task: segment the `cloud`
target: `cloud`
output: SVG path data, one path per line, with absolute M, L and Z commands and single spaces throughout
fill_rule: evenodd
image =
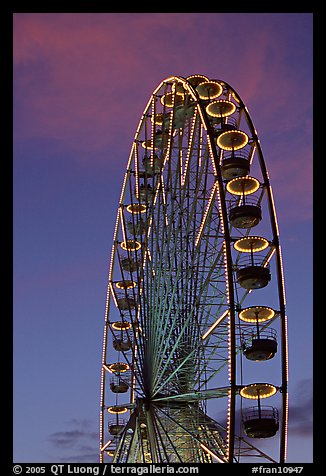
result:
M 77 430 L 73 430 L 75 431 L 68 431 L 56 432 L 50 435 L 49 440 L 56 447 L 61 449 L 62 448 L 70 448 L 76 445 L 78 441 L 79 440 L 84 437 L 85 437 L 85 433 Z
M 312 436 L 313 426 L 313 404 L 312 381 L 309 379 L 304 379 L 297 384 L 293 397 L 290 394 L 289 399 L 289 431 L 292 436 Z
M 221 70 L 221 79 L 239 78 L 239 93 L 250 103 L 265 101 L 259 94 L 268 91 L 273 95 L 273 102 L 267 107 L 284 106 L 284 99 L 293 88 L 292 81 L 286 81 L 282 90 L 274 77 L 276 71 L 286 74 L 284 70 L 284 54 L 271 57 L 270 50 L 277 43 L 273 27 L 255 30 L 250 23 L 248 15 L 155 13 L 129 14 L 15 14 L 14 19 L 14 90 L 19 109 L 15 114 L 16 132 L 21 137 L 45 137 L 52 138 L 80 151 L 84 149 L 96 152 L 128 136 L 131 143 L 133 133 L 146 102 L 152 91 L 163 78 L 175 74 L 185 75 L 199 73 L 217 76 Z M 240 26 L 230 38 L 228 28 L 235 22 Z M 245 72 L 238 76 L 237 71 Z
M 80 454 L 72 455 L 67 458 L 60 458 L 59 457 L 58 462 L 65 463 L 98 463 L 99 461 L 99 453 L 92 452 L 88 453 L 84 453 Z
M 14 64 L 18 72 L 15 76 L 17 87 L 15 92 L 26 105 L 33 108 L 29 111 L 35 114 L 36 122 L 29 124 L 26 133 L 31 133 L 37 129 L 42 133 L 42 124 L 44 130 L 64 133 L 67 126 L 74 137 L 77 132 L 81 133 L 80 126 L 88 128 L 87 132 L 93 136 L 105 137 L 105 131 L 110 134 L 108 127 L 119 126 L 119 121 L 127 120 L 135 104 L 142 105 L 136 116 L 141 114 L 143 107 L 156 83 L 148 76 L 148 71 L 155 69 L 161 62 L 162 56 L 168 60 L 173 53 L 166 45 L 167 26 L 182 38 L 195 19 L 182 14 L 38 14 L 27 15 L 19 14 L 14 17 Z M 145 79 L 149 86 L 146 98 L 138 98 L 137 89 Z M 69 138 L 67 130 L 65 138 Z M 155 41 L 147 41 L 151 38 Z
M 248 107 L 261 141 L 263 150 L 267 150 L 266 160 L 273 186 L 275 177 L 275 198 L 280 197 L 284 217 L 295 220 L 310 219 L 312 214 L 312 86 L 309 53 L 309 37 L 292 37 L 287 31 L 290 22 L 300 23 L 302 16 L 251 14 L 145 13 L 74 14 L 14 14 L 14 141 L 38 141 L 38 149 L 44 151 L 44 160 L 51 160 L 45 148 L 65 155 L 65 159 L 93 165 L 109 163 L 112 168 L 121 167 L 121 157 L 125 157 L 122 167 L 126 164 L 136 127 L 150 94 L 162 79 L 173 74 L 187 75 L 199 73 L 227 81 L 236 89 Z M 229 28 L 236 25 L 230 37 Z M 296 47 L 296 39 L 303 48 Z M 300 58 L 304 63 L 296 64 Z M 27 149 L 23 143 L 22 150 Z
M 55 461 L 66 462 L 98 462 L 99 458 L 97 450 L 98 448 L 98 431 L 94 431 L 93 421 L 73 419 L 67 423 L 68 429 L 66 430 L 55 432 L 49 435 L 48 441 L 56 454 L 54 458 Z
M 104 25 L 102 16 L 86 15 L 87 19 L 82 15 L 24 15 L 15 17 L 14 61 L 15 67 L 15 93 L 16 103 L 15 124 L 16 138 L 42 138 L 52 139 L 75 151 L 83 152 L 88 155 L 107 149 L 109 144 L 113 145 L 124 122 L 130 115 L 130 108 L 131 92 L 126 91 L 126 83 L 124 76 L 134 74 L 136 78 L 141 67 L 139 56 L 123 38 L 123 32 L 113 18 L 104 16 L 108 21 Z

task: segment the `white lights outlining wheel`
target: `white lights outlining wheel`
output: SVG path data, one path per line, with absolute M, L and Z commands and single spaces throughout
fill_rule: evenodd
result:
M 278 228 L 271 187 L 259 140 L 247 109 L 237 93 L 226 82 L 199 75 L 186 78 L 173 76 L 163 80 L 150 97 L 136 131 L 123 183 L 115 227 L 108 283 L 104 333 L 101 385 L 100 438 L 100 460 L 120 463 L 283 462 L 286 457 L 288 399 L 287 394 L 287 339 L 283 274 Z

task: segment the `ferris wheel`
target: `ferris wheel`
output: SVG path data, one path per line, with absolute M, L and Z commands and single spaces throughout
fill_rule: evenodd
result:
M 151 95 L 137 127 L 124 178 L 117 213 L 108 280 L 103 346 L 100 413 L 100 460 L 121 463 L 208 463 L 284 462 L 286 458 L 288 408 L 287 332 L 283 270 L 278 227 L 271 186 L 259 139 L 247 108 L 236 91 L 226 82 L 200 75 L 186 77 L 172 76 L 162 81 Z

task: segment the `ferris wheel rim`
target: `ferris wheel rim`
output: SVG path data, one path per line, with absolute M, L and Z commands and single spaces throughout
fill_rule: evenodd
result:
M 133 152 L 139 139 L 142 124 L 151 105 L 152 98 L 163 86 L 172 83 L 181 83 L 183 88 L 188 92 L 191 98 L 196 104 L 196 109 L 200 117 L 201 123 L 205 128 L 207 133 L 207 139 L 212 159 L 215 159 L 214 168 L 217 178 L 218 186 L 215 192 L 219 194 L 219 199 L 222 209 L 222 215 L 225 218 L 221 220 L 226 238 L 224 236 L 225 252 L 230 256 L 225 260 L 228 261 L 226 265 L 227 270 L 230 274 L 228 284 L 233 283 L 232 278 L 231 238 L 228 234 L 227 217 L 227 212 L 223 195 L 223 180 L 219 169 L 218 162 L 219 158 L 216 153 L 214 137 L 207 116 L 207 112 L 200 102 L 196 89 L 189 83 L 187 79 L 179 76 L 171 76 L 161 82 L 159 86 L 154 91 L 145 108 L 137 128 L 127 167 L 124 183 L 120 199 L 120 207 L 123 207 L 123 199 L 125 186 L 131 173 L 130 165 L 133 158 Z M 121 248 L 130 253 L 141 249 L 141 244 L 135 240 L 131 243 L 126 240 L 120 243 Z M 226 393 L 231 400 L 230 406 L 234 405 L 235 389 L 236 385 L 234 378 L 230 380 L 230 385 Z M 228 312 L 234 316 L 229 320 L 234 322 L 235 312 L 235 306 L 233 301 L 229 306 Z M 134 204 L 130 203 L 127 207 L 132 216 L 136 211 L 137 207 L 137 203 Z M 117 221 L 114 236 L 114 241 L 116 241 L 119 219 L 121 219 L 122 213 L 118 212 Z M 142 145 L 145 150 L 154 150 L 153 144 L 153 138 L 150 142 L 146 142 L 146 147 Z M 138 210 L 139 213 L 146 213 L 146 205 L 139 203 Z M 229 421 L 229 432 L 231 439 L 234 432 L 231 427 L 234 425 L 234 421 Z M 235 336 L 233 335 L 230 341 L 233 341 L 231 354 L 235 355 Z M 224 87 L 228 87 L 233 94 L 236 94 L 234 90 L 223 81 L 219 81 Z M 163 107 L 167 106 L 170 102 L 165 100 L 166 104 L 161 101 Z M 113 268 L 114 262 L 111 258 L 111 268 L 110 275 Z M 232 447 L 234 442 L 228 441 L 229 446 Z M 233 460 L 233 454 L 229 455 L 229 460 Z M 237 96 L 240 106 L 242 103 L 241 99 Z M 107 320 L 105 325 L 110 326 L 110 321 Z M 176 95 L 182 96 L 180 92 L 175 92 Z M 247 108 L 245 107 L 245 114 L 247 114 Z M 231 369 L 231 374 L 235 371 Z M 132 284 L 132 288 L 136 287 Z M 108 311 L 105 315 L 108 316 Z

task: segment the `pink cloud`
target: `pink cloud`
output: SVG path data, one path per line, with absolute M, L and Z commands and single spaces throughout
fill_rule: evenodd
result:
M 44 138 L 53 140 L 79 153 L 81 158 L 112 149 L 118 142 L 127 144 L 128 154 L 139 118 L 152 91 L 163 78 L 175 74 L 193 74 L 188 55 L 200 58 L 200 45 L 192 33 L 197 18 L 196 14 L 16 14 L 14 20 L 14 36 L 15 94 L 18 108 L 15 113 L 15 138 Z M 203 15 L 200 20 L 212 24 L 209 16 Z M 183 48 L 188 53 L 183 55 Z
M 17 105 L 14 116 L 16 140 L 35 138 L 49 139 L 75 153 L 79 161 L 93 163 L 95 154 L 97 162 L 108 161 L 119 164 L 112 150 L 122 150 L 127 159 L 135 130 L 144 107 L 152 91 L 162 79 L 173 74 L 187 75 L 199 73 L 227 81 L 236 89 L 247 105 L 264 147 L 264 138 L 273 143 L 266 146 L 276 150 L 272 163 L 266 162 L 281 185 L 281 193 L 293 196 L 311 186 L 310 180 L 311 155 L 308 144 L 311 139 L 311 128 L 309 111 L 311 107 L 311 81 L 303 83 L 297 80 L 297 70 L 293 70 L 288 60 L 289 51 L 283 37 L 271 22 L 263 24 L 268 17 L 245 14 L 186 14 L 156 13 L 118 14 L 15 14 L 14 19 L 14 36 L 15 96 Z M 300 146 L 290 138 L 301 131 L 302 140 Z M 236 24 L 231 36 L 229 29 Z
M 271 45 L 276 48 L 275 32 L 267 28 L 260 30 L 250 29 L 250 18 L 245 15 L 236 17 L 242 26 L 231 37 L 228 30 L 234 21 L 233 15 L 148 13 L 144 14 L 121 14 L 16 14 L 14 20 L 14 64 L 18 69 L 15 92 L 20 101 L 22 125 L 18 132 L 26 137 L 48 134 L 54 138 L 59 138 L 72 146 L 79 142 L 80 146 L 98 149 L 113 142 L 116 135 L 123 127 L 129 131 L 134 129 L 145 104 L 152 91 L 163 78 L 172 74 L 186 74 L 201 73 L 211 75 L 230 82 L 249 105 L 259 104 L 264 109 L 264 100 L 275 110 L 279 111 L 291 88 L 291 81 L 281 90 L 273 72 L 281 70 L 285 75 L 283 54 L 274 56 L 273 62 L 269 58 Z M 240 83 L 232 84 L 232 76 Z

